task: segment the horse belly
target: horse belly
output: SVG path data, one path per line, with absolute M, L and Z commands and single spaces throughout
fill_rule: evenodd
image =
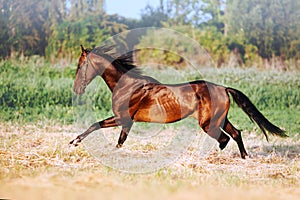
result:
M 181 105 L 179 101 L 173 100 L 168 99 L 167 101 L 159 101 L 159 99 L 156 99 L 154 103 L 147 105 L 141 107 L 136 113 L 134 117 L 134 121 L 146 122 L 165 123 L 169 123 L 177 121 L 188 116 L 192 114 L 194 109 L 188 108 L 184 105 Z
M 190 115 L 199 109 L 197 109 L 198 104 L 194 89 L 188 84 L 176 86 L 156 85 L 151 84 L 144 87 L 145 92 L 143 97 L 141 101 L 137 104 L 138 106 L 132 114 L 134 114 L 133 119 L 135 121 L 146 122 L 169 123 L 177 121 Z

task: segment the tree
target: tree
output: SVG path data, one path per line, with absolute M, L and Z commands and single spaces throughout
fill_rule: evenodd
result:
M 295 40 L 299 40 L 298 37 L 300 34 L 300 2 L 292 0 L 280 1 L 282 0 L 250 0 L 246 1 L 240 0 L 228 0 L 227 5 L 229 29 L 228 30 L 231 37 L 241 34 L 247 38 L 249 42 L 257 47 L 259 55 L 263 58 L 269 60 L 274 57 L 279 56 L 285 58 L 293 56 L 291 45 Z
M 160 1 L 160 6 L 156 8 L 153 7 L 149 5 L 146 6 L 142 11 L 140 25 L 140 27 L 162 27 L 162 23 L 160 22 L 166 21 L 168 20 L 168 16 L 164 9 L 163 2 L 163 0 Z
M 1 57 L 0 58 L 5 58 L 9 56 L 10 56 L 10 49 L 11 43 L 10 38 L 13 33 L 14 35 L 14 29 L 9 26 L 9 19 L 11 14 L 11 10 L 12 2 L 10 1 L 0 0 L 0 30 L 1 28 L 0 35 L 0 53 Z
M 87 15 L 94 15 L 96 16 L 104 13 L 104 0 L 66 0 L 67 3 L 68 1 L 69 9 L 69 16 L 68 16 L 71 20 L 83 18 Z
M 93 46 L 98 45 L 108 36 L 114 34 L 124 31 L 127 27 L 123 24 L 119 23 L 119 17 L 105 14 L 103 7 L 104 0 L 51 0 L 47 1 L 29 0 L 0 0 L 0 26 L 2 30 L 0 34 L 1 44 L 1 58 L 19 56 L 23 58 L 24 56 L 37 55 L 45 56 L 50 59 L 60 57 L 68 57 L 72 59 L 77 51 L 78 47 L 81 43 Z
M 204 22 L 200 24 L 203 28 L 203 26 L 208 27 L 206 26 L 212 27 L 212 26 L 217 28 L 217 32 L 218 31 L 222 33 L 226 36 L 225 23 L 226 23 L 225 16 L 226 1 L 224 0 L 202 0 L 202 3 L 200 8 L 202 15 L 203 13 L 203 18 L 202 22 Z
M 78 49 L 79 45 L 86 45 L 90 47 L 98 46 L 103 41 L 110 36 L 121 32 L 127 29 L 126 25 L 119 23 L 120 19 L 118 15 L 108 15 L 104 12 L 103 7 L 103 0 L 70 0 L 70 6 L 66 6 L 67 11 L 62 20 L 54 20 L 51 27 L 51 31 L 50 36 L 48 39 L 48 44 L 46 48 L 46 55 L 48 59 L 54 61 L 58 58 L 65 58 L 69 61 L 72 61 L 73 59 L 78 57 Z
M 37 0 L 16 0 L 12 2 L 10 9 L 11 11 L 9 19 L 9 26 L 11 30 L 13 30 L 9 40 L 11 41 L 11 54 L 15 51 L 19 52 L 21 57 L 24 57 L 24 55 L 37 54 L 44 55 L 44 50 L 47 43 L 45 36 L 45 27 L 44 27 L 47 16 L 47 7 L 41 2 Z

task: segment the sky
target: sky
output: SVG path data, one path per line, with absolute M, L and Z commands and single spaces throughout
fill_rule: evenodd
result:
M 118 14 L 125 17 L 130 18 L 140 19 L 141 10 L 145 8 L 148 4 L 154 7 L 157 7 L 159 4 L 159 0 L 106 0 L 105 3 L 105 9 L 108 14 Z

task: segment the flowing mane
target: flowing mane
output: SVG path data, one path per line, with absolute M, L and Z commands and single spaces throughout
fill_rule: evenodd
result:
M 130 72 L 135 74 L 142 75 L 141 70 L 137 68 L 138 67 L 134 64 L 133 57 L 133 51 L 131 51 L 125 54 L 121 55 L 120 55 L 116 52 L 115 52 L 111 50 L 115 49 L 115 45 L 109 45 L 111 46 L 105 45 L 103 46 L 97 47 L 92 50 L 93 53 L 102 57 L 103 57 L 113 64 L 117 70 L 123 73 L 126 73 L 130 71 Z

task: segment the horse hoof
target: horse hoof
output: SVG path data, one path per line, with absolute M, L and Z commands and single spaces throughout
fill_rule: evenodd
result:
M 246 156 L 248 156 L 247 152 L 243 152 L 242 154 L 241 152 L 241 157 L 242 159 L 246 159 Z
M 230 140 L 226 140 L 226 141 L 219 144 L 219 148 L 222 150 L 226 147 L 229 141 Z
M 81 140 L 77 138 L 73 140 L 70 142 L 70 145 L 73 145 L 75 147 L 79 146 L 78 145 L 79 142 L 80 144 Z
M 121 148 L 122 146 L 122 144 L 118 144 L 117 143 L 116 148 Z

